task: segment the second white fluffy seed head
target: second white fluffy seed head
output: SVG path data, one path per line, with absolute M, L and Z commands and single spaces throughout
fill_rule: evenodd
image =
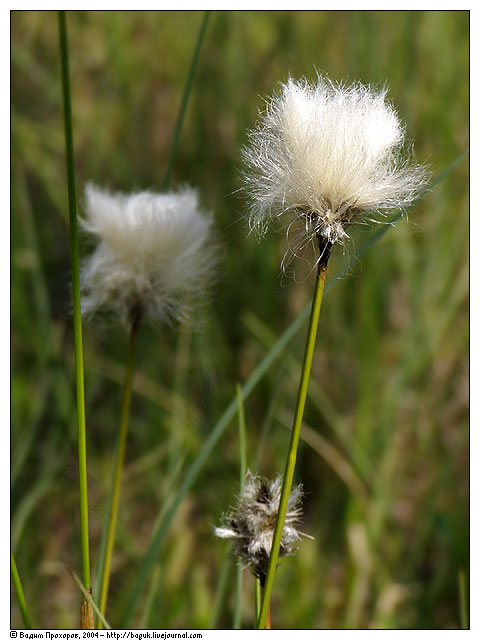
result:
M 347 237 L 346 226 L 365 219 L 366 214 L 377 214 L 408 206 L 418 195 L 428 178 L 424 167 L 410 164 L 404 148 L 405 130 L 395 110 L 386 100 L 386 90 L 377 91 L 358 82 L 349 86 L 319 76 L 315 85 L 305 80 L 295 81 L 291 79 L 281 87 L 280 93 L 271 98 L 255 129 L 250 135 L 250 146 L 243 151 L 247 166 L 246 187 L 250 197 L 250 226 L 260 232 L 264 231 L 270 219 L 291 212 L 295 219 L 302 218 L 305 237 L 333 244 L 343 242 Z
M 202 211 L 199 207 L 196 191 L 185 187 L 177 193 L 157 194 L 148 191 L 132 194 L 113 193 L 90 184 L 86 188 L 86 216 L 82 223 L 83 229 L 98 240 L 98 245 L 83 267 L 81 273 L 82 299 L 82 311 L 87 314 L 105 311 L 127 324 L 131 319 L 131 314 L 139 312 L 151 320 L 184 320 L 188 318 L 192 303 L 203 293 L 208 285 L 216 259 L 216 251 L 211 239 L 213 223 L 212 216 Z
M 249 567 L 254 575 L 263 581 L 267 573 L 282 488 L 282 477 L 271 480 L 253 474 L 248 470 L 245 480 L 235 506 L 231 512 L 224 517 L 224 526 L 215 528 L 215 535 L 222 538 L 233 538 L 235 551 L 243 565 Z M 301 500 L 303 495 L 302 486 L 298 485 L 292 489 L 288 502 L 288 507 L 281 539 L 280 557 L 293 554 L 297 550 L 301 537 L 306 535 L 299 532 L 297 528 L 301 515 Z

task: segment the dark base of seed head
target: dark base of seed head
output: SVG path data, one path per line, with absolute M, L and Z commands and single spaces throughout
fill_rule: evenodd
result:
M 333 246 L 334 245 L 324 237 L 318 234 L 317 233 L 317 237 L 320 255 L 317 264 L 319 274 L 322 271 L 326 270 L 331 253 Z

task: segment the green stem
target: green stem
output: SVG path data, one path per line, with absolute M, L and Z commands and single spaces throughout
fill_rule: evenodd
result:
M 216 629 L 218 624 L 226 590 L 231 566 L 231 560 L 232 544 L 230 544 L 226 550 L 226 552 L 216 591 L 209 623 L 208 628 L 211 629 Z
M 200 29 L 195 49 L 186 83 L 183 94 L 181 103 L 176 122 L 166 171 L 161 189 L 163 191 L 167 191 L 169 187 L 173 170 L 175 160 L 181 132 L 190 94 L 193 86 L 193 82 L 201 48 L 211 11 L 205 11 L 204 17 Z
M 256 577 L 255 580 L 255 620 L 258 620 L 259 618 L 260 611 L 261 607 L 261 583 L 260 579 Z
M 241 385 L 237 383 L 236 387 L 238 408 L 239 447 L 240 453 L 240 485 L 244 485 L 247 469 L 246 434 L 245 418 L 242 389 Z M 235 605 L 233 623 L 233 629 L 241 629 L 242 607 L 242 595 L 243 569 L 241 565 L 237 563 L 236 572 Z
M 70 227 L 70 244 L 72 279 L 73 318 L 75 354 L 75 368 L 78 432 L 78 455 L 80 506 L 81 550 L 82 548 L 82 581 L 88 591 L 91 587 L 90 578 L 87 475 L 85 409 L 84 390 L 84 372 L 83 359 L 79 259 L 74 162 L 73 134 L 69 69 L 67 32 L 65 11 L 58 11 L 62 85 L 63 93 L 66 158 L 68 186 L 69 217 Z
M 469 630 L 468 609 L 468 602 L 466 586 L 466 581 L 464 569 L 460 569 L 458 574 L 459 588 L 460 615 L 461 629 L 465 630 Z
M 288 455 L 284 475 L 281 496 L 268 569 L 263 592 L 263 599 L 258 624 L 258 629 L 264 629 L 267 621 L 274 577 L 279 555 L 284 524 L 288 506 L 288 501 L 292 486 L 299 440 L 305 406 L 319 320 L 325 281 L 326 265 L 319 269 L 316 284 L 311 312 L 299 389 Z
M 240 455 L 240 484 L 243 485 L 247 470 L 246 432 L 245 417 L 242 388 L 241 385 L 237 383 L 236 387 L 238 410 L 239 445 Z
M 16 565 L 15 558 L 14 560 L 13 552 L 11 552 L 11 570 L 12 578 L 17 597 L 18 602 L 24 624 L 26 629 L 32 629 L 31 619 L 30 618 L 21 582 Z
M 155 602 L 155 598 L 159 584 L 161 575 L 160 571 L 160 567 L 161 566 L 157 565 L 154 570 L 152 576 L 150 587 L 146 597 L 145 603 L 145 607 L 141 617 L 140 624 L 139 628 L 144 629 L 148 628 L 148 623 L 151 611 L 153 606 Z
M 129 417 L 136 347 L 136 341 L 140 319 L 140 315 L 138 313 L 132 321 L 123 395 L 121 419 L 112 479 L 111 502 L 107 511 L 109 515 L 107 523 L 105 553 L 100 582 L 99 606 L 101 613 L 105 616 L 111 570 L 111 564 L 118 517 L 119 501 L 125 454 Z

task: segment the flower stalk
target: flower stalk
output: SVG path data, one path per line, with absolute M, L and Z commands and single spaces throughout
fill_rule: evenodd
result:
M 89 546 L 87 474 L 86 434 L 84 388 L 84 374 L 83 357 L 79 258 L 74 160 L 73 134 L 67 34 L 66 18 L 65 11 L 58 11 L 61 70 L 63 97 L 68 194 L 70 231 L 70 244 L 72 279 L 73 318 L 74 332 L 76 397 L 77 405 L 78 445 L 78 459 L 80 502 L 80 518 L 82 561 L 82 580 L 87 590 L 91 592 Z M 82 597 L 81 614 L 81 624 L 89 624 L 92 619 L 90 604 Z
M 127 438 L 135 358 L 137 337 L 141 316 L 141 312 L 136 308 L 132 314 L 132 319 L 125 381 L 124 386 L 120 427 L 115 458 L 112 482 L 111 499 L 107 524 L 105 552 L 100 583 L 99 607 L 101 614 L 105 616 L 111 571 L 111 564 L 115 539 L 118 518 L 119 502 Z
M 279 556 L 282 537 L 293 480 L 300 434 L 306 402 L 309 381 L 322 302 L 327 266 L 328 256 L 324 255 L 330 250 L 326 244 L 318 269 L 305 350 L 295 413 L 287 460 L 283 479 L 282 490 L 271 550 L 267 574 L 263 588 L 263 598 L 257 628 L 262 629 L 270 628 L 270 602 L 275 572 Z
M 269 603 L 268 607 L 265 624 L 264 629 L 267 630 L 271 630 L 271 607 Z M 262 589 L 263 595 L 264 593 L 264 589 Z

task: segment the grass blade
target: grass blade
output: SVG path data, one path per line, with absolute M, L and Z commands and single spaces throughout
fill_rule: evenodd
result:
M 73 322 L 74 328 L 75 360 L 75 372 L 78 428 L 78 457 L 80 504 L 80 517 L 82 564 L 82 577 L 88 591 L 91 587 L 90 576 L 88 509 L 86 436 L 82 332 L 78 237 L 74 159 L 73 132 L 67 34 L 66 18 L 65 11 L 59 11 L 59 33 L 64 116 L 66 158 L 70 231 L 70 244 L 72 279 Z
M 246 433 L 245 416 L 243 399 L 241 386 L 237 383 L 238 422 L 239 434 L 240 469 L 240 485 L 242 485 L 245 479 L 247 468 Z M 233 629 L 241 629 L 242 605 L 242 594 L 243 572 L 243 568 L 240 563 L 237 563 L 236 570 L 235 599 L 235 603 L 233 623 Z
M 247 470 L 247 454 L 246 431 L 245 415 L 243 398 L 241 385 L 237 383 L 236 388 L 237 393 L 238 413 L 239 444 L 240 462 L 240 483 L 243 484 Z
M 152 576 L 150 587 L 146 597 L 145 606 L 141 619 L 140 624 L 140 628 L 144 629 L 148 628 L 148 623 L 150 615 L 155 599 L 160 580 L 161 573 L 160 572 L 160 567 L 161 566 L 157 565 L 154 570 Z
M 25 598 L 23 589 L 16 565 L 14 557 L 13 552 L 11 552 L 11 572 L 19 606 L 24 623 L 26 629 L 32 629 L 32 625 Z
M 451 173 L 461 162 L 467 155 L 470 150 L 466 149 L 443 171 L 434 178 L 432 180 L 429 185 L 429 190 L 435 186 L 439 183 Z
M 104 628 L 110 630 L 111 627 L 105 618 L 100 611 L 89 592 L 85 587 L 79 578 L 74 571 L 69 568 L 69 570 L 77 585 L 81 591 L 83 596 L 93 609 L 101 622 Z
M 300 438 L 306 443 L 326 462 L 342 481 L 364 510 L 368 507 L 369 496 L 368 489 L 350 461 L 326 438 L 310 426 L 305 422 L 303 422 Z M 290 413 L 285 411 L 280 415 L 280 423 L 290 431 L 293 417 Z
M 153 568 L 171 524 L 181 503 L 193 486 L 205 463 L 236 413 L 239 406 L 235 397 L 215 425 L 189 470 L 170 506 L 161 525 L 153 536 L 140 567 L 129 598 L 128 605 L 122 623 L 122 628 L 127 628 L 135 613 L 139 599 L 148 581 L 149 575 Z M 242 387 L 244 402 L 272 365 L 280 356 L 288 344 L 301 328 L 309 315 L 311 307 L 309 303 L 298 315 L 288 328 L 283 333 Z M 343 278 L 371 247 L 378 243 L 381 239 L 391 228 L 391 224 L 385 224 L 378 229 L 358 250 L 348 262 L 325 286 L 326 295 L 338 281 Z M 435 184 L 442 180 L 454 169 L 465 154 L 461 154 L 436 180 Z M 398 213 L 390 222 L 397 220 L 402 214 Z
M 166 170 L 161 190 L 166 192 L 170 185 L 174 165 L 183 124 L 189 98 L 192 90 L 195 73 L 199 58 L 200 52 L 211 11 L 205 11 L 204 17 L 200 29 L 189 72 L 184 90 L 180 107 L 177 118 L 171 147 Z
M 461 624 L 461 629 L 465 630 L 469 630 L 468 609 L 468 604 L 465 573 L 463 569 L 460 569 L 458 573 L 459 591 L 460 620 Z
M 218 624 L 226 590 L 230 571 L 232 564 L 231 554 L 233 545 L 229 544 L 222 566 L 222 568 L 216 590 L 215 596 L 208 628 L 211 629 L 216 629 Z

